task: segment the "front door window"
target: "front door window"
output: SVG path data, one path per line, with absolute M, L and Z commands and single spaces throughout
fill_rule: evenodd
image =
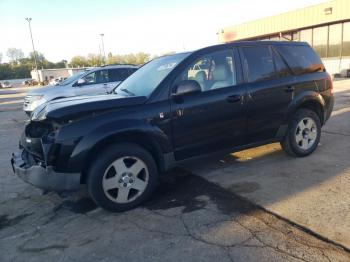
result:
M 190 65 L 187 68 L 180 76 L 180 80 L 194 80 L 198 82 L 201 87 L 202 91 L 208 91 L 231 86 L 236 85 L 236 75 L 235 64 L 233 59 L 233 55 L 232 51 L 228 50 L 224 50 L 208 54 L 196 60 Z
M 99 71 L 95 71 L 89 74 L 82 78 L 85 80 L 85 84 L 83 85 L 92 85 L 96 84 L 105 83 L 109 82 L 108 75 L 108 71 L 106 70 L 97 70 Z

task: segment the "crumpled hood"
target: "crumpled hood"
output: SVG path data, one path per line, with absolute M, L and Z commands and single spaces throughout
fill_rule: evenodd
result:
M 146 102 L 147 98 L 142 96 L 122 96 L 115 94 L 111 94 L 107 95 L 85 96 L 80 96 L 60 99 L 54 100 L 43 105 L 38 107 L 32 114 L 32 120 L 39 120 L 44 118 L 57 120 L 62 119 L 72 119 L 94 113 L 97 113 L 109 110 L 136 105 L 142 104 Z

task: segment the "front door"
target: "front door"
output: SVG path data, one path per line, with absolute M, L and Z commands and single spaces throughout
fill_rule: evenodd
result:
M 227 148 L 244 143 L 246 123 L 246 111 L 245 100 L 246 90 L 244 85 L 240 85 L 240 78 L 237 73 L 237 56 L 232 49 L 226 49 L 204 55 L 192 62 L 179 76 L 175 81 L 173 85 L 175 88 L 177 83 L 183 80 L 194 80 L 198 82 L 201 87 L 201 92 L 181 97 L 171 98 L 172 125 L 173 141 L 175 157 L 178 161 L 192 156 L 209 153 L 215 151 Z
M 106 70 L 98 70 L 86 75 L 82 78 L 85 80 L 85 83 L 76 87 L 75 91 L 76 95 L 93 95 L 106 94 L 108 91 L 107 87 L 108 81 L 108 71 Z

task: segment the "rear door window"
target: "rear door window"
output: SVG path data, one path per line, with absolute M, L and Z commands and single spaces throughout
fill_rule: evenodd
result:
M 275 72 L 274 63 L 270 48 L 269 46 L 250 46 L 246 47 L 242 47 L 243 57 L 244 55 L 243 61 L 243 65 L 249 82 L 253 82 L 271 79 L 276 77 Z
M 320 58 L 314 50 L 310 46 L 304 45 L 280 45 L 276 47 L 278 49 L 282 56 L 288 64 L 294 74 L 298 75 L 306 73 L 321 72 L 325 70 L 324 66 Z
M 117 68 L 115 69 L 110 69 L 108 70 L 109 78 L 110 82 L 115 82 L 124 81 L 132 72 L 127 68 Z
M 137 71 L 138 68 L 129 68 L 128 71 L 129 75 L 133 74 L 136 70 Z

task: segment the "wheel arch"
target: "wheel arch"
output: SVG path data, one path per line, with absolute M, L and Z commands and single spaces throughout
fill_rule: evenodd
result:
M 296 111 L 302 108 L 311 110 L 313 111 L 319 116 L 321 124 L 322 125 L 324 124 L 325 118 L 324 114 L 325 114 L 324 110 L 325 102 L 322 96 L 318 93 L 309 91 L 310 92 L 303 93 L 299 95 L 299 96 L 295 98 L 289 107 L 288 112 L 288 123 L 290 119 L 293 115 L 294 115 Z
M 324 110 L 322 105 L 318 102 L 314 100 L 309 100 L 311 101 L 307 101 L 301 104 L 298 108 L 299 109 L 301 108 L 308 109 L 315 112 L 318 115 L 320 119 L 321 125 L 323 125 L 324 121 Z
M 164 153 L 162 148 L 153 136 L 143 131 L 136 130 L 132 131 L 128 131 L 115 134 L 106 137 L 97 142 L 87 153 L 84 163 L 90 163 L 82 169 L 81 183 L 85 183 L 86 179 L 87 173 L 95 157 L 102 151 L 109 146 L 113 144 L 124 143 L 128 143 L 135 144 L 142 147 L 150 153 L 155 160 L 158 169 L 161 173 L 167 169 L 166 164 L 167 166 L 166 160 L 164 157 Z

